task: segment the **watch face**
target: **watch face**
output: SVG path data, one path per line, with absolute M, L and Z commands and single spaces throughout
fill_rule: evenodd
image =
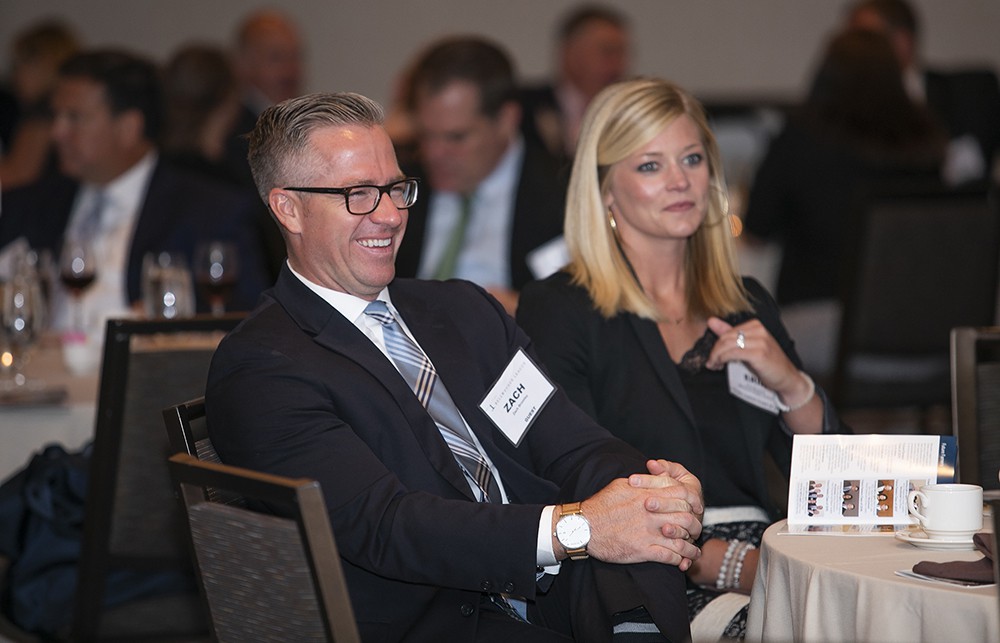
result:
M 556 535 L 560 543 L 567 549 L 578 549 L 584 547 L 589 543 L 590 537 L 590 526 L 588 521 L 582 515 L 576 514 L 570 514 L 559 519 L 556 525 Z

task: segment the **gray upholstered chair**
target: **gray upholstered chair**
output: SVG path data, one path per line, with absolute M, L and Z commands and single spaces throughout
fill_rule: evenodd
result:
M 291 479 L 200 460 L 185 452 L 170 457 L 170 473 L 180 490 L 185 507 L 198 576 L 210 614 L 214 637 L 222 643 L 249 641 L 319 641 L 352 642 L 360 640 L 319 483 L 309 479 Z M 205 491 L 210 488 L 245 497 L 247 506 L 240 507 L 213 501 Z M 276 514 L 259 512 L 249 507 L 266 506 Z

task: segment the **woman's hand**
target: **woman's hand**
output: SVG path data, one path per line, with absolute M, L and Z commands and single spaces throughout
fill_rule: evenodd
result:
M 818 433 L 822 431 L 823 415 L 822 402 L 818 396 L 814 396 L 814 386 L 807 376 L 794 365 L 764 325 L 756 318 L 734 327 L 718 317 L 710 317 L 707 325 L 718 337 L 706 363 L 707 368 L 720 370 L 730 361 L 742 361 L 752 369 L 763 385 L 778 394 L 783 403 L 796 410 L 785 413 L 786 424 L 794 431 L 800 433 Z

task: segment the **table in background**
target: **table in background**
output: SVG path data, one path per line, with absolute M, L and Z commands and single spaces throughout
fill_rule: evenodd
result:
M 0 406 L 0 481 L 4 480 L 26 464 L 34 453 L 51 443 L 59 443 L 69 450 L 78 449 L 93 437 L 99 376 L 98 369 L 84 375 L 72 375 L 64 364 L 59 338 L 46 336 L 33 354 L 25 373 L 30 380 L 43 380 L 47 386 L 67 388 L 68 396 L 61 404 Z
M 746 641 L 852 641 L 883 642 L 1000 641 L 1000 605 L 996 586 L 965 588 L 904 578 L 894 575 L 895 570 L 910 569 L 919 561 L 943 562 L 980 559 L 983 555 L 975 550 L 937 551 L 919 549 L 886 534 L 869 536 L 849 535 L 787 534 L 785 520 L 770 526 L 764 534 L 758 570 L 751 598 Z

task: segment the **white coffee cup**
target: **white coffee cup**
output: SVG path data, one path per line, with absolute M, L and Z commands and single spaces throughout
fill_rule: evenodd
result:
M 919 523 L 929 538 L 941 540 L 958 541 L 970 540 L 972 536 L 983 528 L 983 490 L 980 486 L 968 484 L 930 484 L 908 493 L 909 512 Z

